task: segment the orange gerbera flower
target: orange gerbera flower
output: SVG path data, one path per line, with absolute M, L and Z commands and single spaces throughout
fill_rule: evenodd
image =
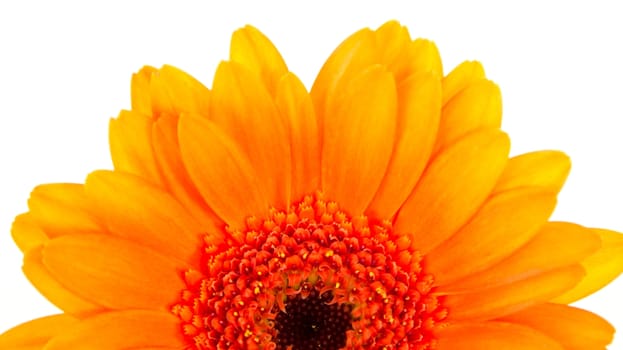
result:
M 13 237 L 24 253 L 24 272 L 37 289 L 64 313 L 31 321 L 0 335 L 1 349 L 268 349 L 291 350 L 322 349 L 602 349 L 611 341 L 614 329 L 597 315 L 566 305 L 606 285 L 623 270 L 623 235 L 563 222 L 547 222 L 571 165 L 564 154 L 554 151 L 536 152 L 509 158 L 509 138 L 500 129 L 501 99 L 498 87 L 486 78 L 479 62 L 465 62 L 444 77 L 436 45 L 423 39 L 412 40 L 405 28 L 392 21 L 375 30 L 363 29 L 345 40 L 324 64 L 310 93 L 288 69 L 277 50 L 259 31 L 249 26 L 233 34 L 230 60 L 219 65 L 211 91 L 176 67 L 144 68 L 132 78 L 132 107 L 110 123 L 110 142 L 115 171 L 94 171 L 83 184 L 50 184 L 37 187 L 31 195 L 28 212 L 15 218 Z

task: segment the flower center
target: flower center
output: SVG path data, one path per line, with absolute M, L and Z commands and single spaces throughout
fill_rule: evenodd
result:
M 268 219 L 248 218 L 245 230 L 228 230 L 226 241 L 217 245 L 205 243 L 200 270 L 190 270 L 185 273 L 186 288 L 172 308 L 172 312 L 180 318 L 184 335 L 195 349 L 269 349 L 273 350 L 338 349 L 432 349 L 436 345 L 432 330 L 446 318 L 447 311 L 431 292 L 433 278 L 422 269 L 420 253 L 412 249 L 409 236 L 393 234 L 390 222 L 370 220 L 364 216 L 349 218 L 334 202 L 326 202 L 319 196 L 309 196 L 286 211 L 274 211 Z
M 274 326 L 277 331 L 277 335 L 275 340 L 278 350 L 287 350 L 289 345 L 294 350 L 313 350 L 317 349 L 336 350 L 343 348 L 346 344 L 346 331 L 352 328 L 351 307 L 347 304 L 329 304 L 333 298 L 332 293 L 328 291 L 321 295 L 313 290 L 307 298 L 303 298 L 300 294 L 293 297 L 289 297 L 286 303 L 286 309 L 276 316 Z

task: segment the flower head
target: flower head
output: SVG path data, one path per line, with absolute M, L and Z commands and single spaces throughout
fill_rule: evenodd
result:
M 13 237 L 24 254 L 24 272 L 36 288 L 64 313 L 28 322 L 0 335 L 0 348 L 59 349 L 275 349 L 279 350 L 344 349 L 603 349 L 611 340 L 614 329 L 597 315 L 566 305 L 603 287 L 623 271 L 623 236 L 613 231 L 586 228 L 572 223 L 548 221 L 570 166 L 567 156 L 557 151 L 539 151 L 509 158 L 509 138 L 501 129 L 501 99 L 498 87 L 487 79 L 479 62 L 465 62 L 444 76 L 438 52 L 432 41 L 411 39 L 405 27 L 390 21 L 376 30 L 363 29 L 345 40 L 325 62 L 310 92 L 287 67 L 269 39 L 250 26 L 233 33 L 230 60 L 219 65 L 211 90 L 176 67 L 144 68 L 132 77 L 132 108 L 110 122 L 110 147 L 115 170 L 92 172 L 84 184 L 50 184 L 37 187 L 31 195 L 28 212 L 15 218 Z

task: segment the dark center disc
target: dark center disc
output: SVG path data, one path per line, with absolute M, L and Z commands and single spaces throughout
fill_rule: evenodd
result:
M 346 346 L 346 332 L 352 328 L 351 306 L 344 304 L 328 304 L 332 298 L 331 292 L 319 295 L 313 290 L 306 299 L 299 295 L 287 300 L 285 312 L 279 312 L 275 319 L 275 328 L 277 332 L 276 340 L 277 350 L 285 350 L 290 346 L 295 350 L 338 350 Z

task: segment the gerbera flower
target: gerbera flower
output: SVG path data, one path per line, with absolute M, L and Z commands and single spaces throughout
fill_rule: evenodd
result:
M 548 221 L 570 166 L 567 156 L 557 151 L 540 151 L 509 158 L 509 137 L 500 130 L 501 99 L 498 87 L 487 79 L 479 62 L 464 62 L 444 77 L 438 51 L 431 41 L 411 39 L 406 29 L 391 21 L 376 30 L 363 29 L 345 40 L 325 62 L 309 94 L 267 38 L 250 26 L 233 34 L 230 60 L 219 65 L 211 90 L 175 67 L 144 68 L 132 78 L 132 108 L 110 122 L 110 147 L 115 170 L 92 172 L 83 184 L 50 184 L 37 187 L 31 195 L 28 212 L 15 218 L 13 238 L 24 253 L 24 272 L 36 288 L 64 313 L 28 322 L 0 335 L 1 349 L 295 349 L 602 349 L 611 341 L 614 329 L 597 315 L 567 305 L 605 286 L 623 270 L 623 236 L 613 231 L 586 228 L 572 223 Z

